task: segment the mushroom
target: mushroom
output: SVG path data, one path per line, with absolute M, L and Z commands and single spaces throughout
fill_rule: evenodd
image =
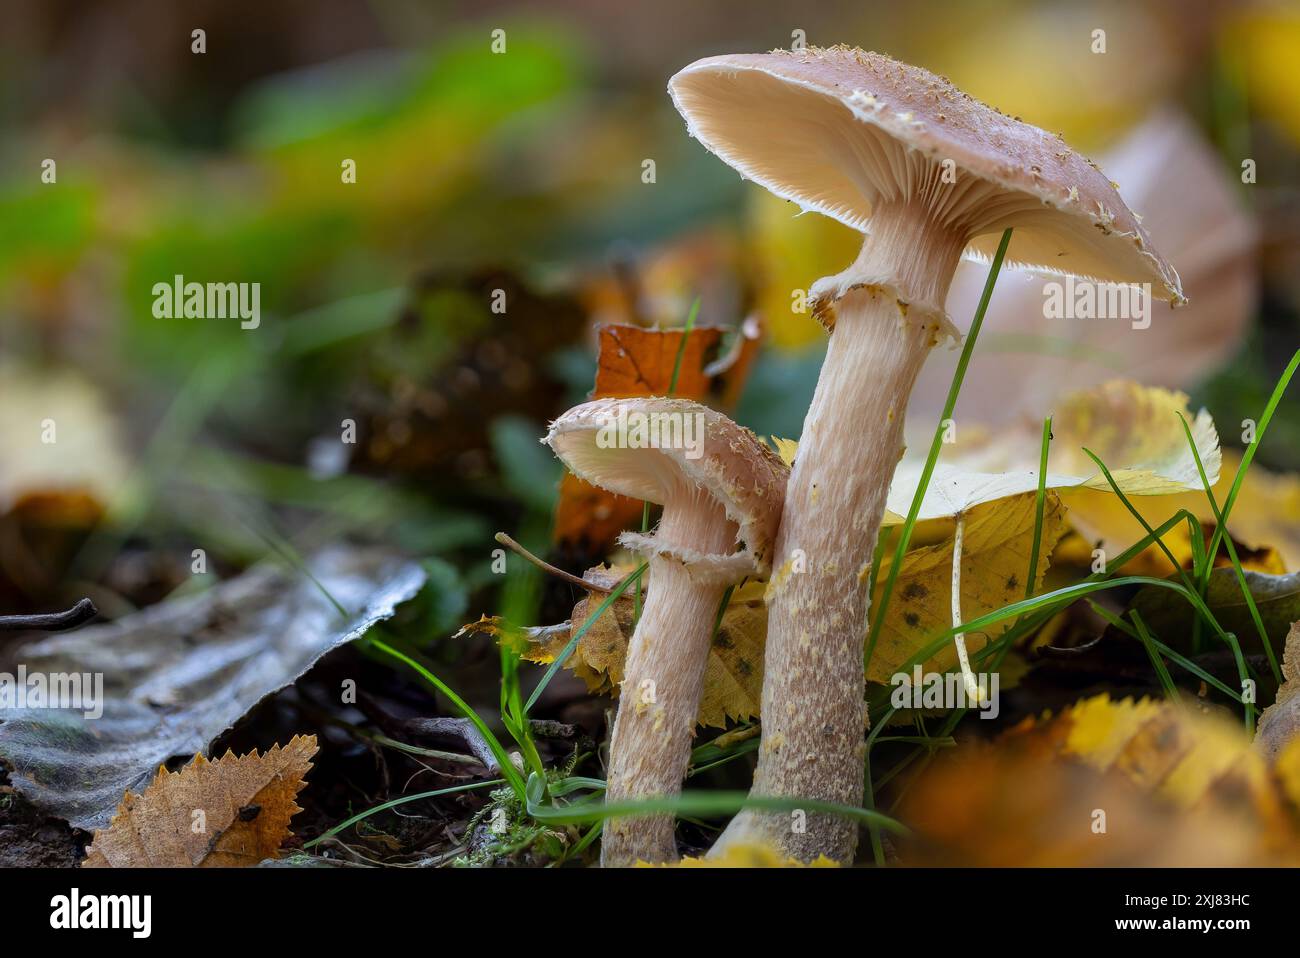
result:
M 714 625 L 725 590 L 748 576 L 767 576 L 788 473 L 784 463 L 751 432 L 705 406 L 685 400 L 649 397 L 596 400 L 577 406 L 553 422 L 545 441 L 575 475 L 609 491 L 663 505 L 662 517 L 654 534 L 623 533 L 620 543 L 648 560 L 648 595 L 629 645 L 609 756 L 606 797 L 610 801 L 677 795 L 687 769 Z M 601 862 L 606 867 L 677 859 L 672 814 L 610 819 L 603 832 Z
M 789 480 L 768 593 L 769 619 L 761 709 L 763 730 L 753 792 L 764 796 L 801 797 L 858 806 L 862 798 L 865 712 L 863 658 L 869 567 L 893 470 L 903 452 L 903 417 L 917 373 L 936 342 L 958 337 L 943 309 L 950 281 L 962 253 L 990 259 L 1004 230 L 1015 227 L 1006 256 L 1008 263 L 1126 283 L 1153 283 L 1159 297 L 1181 304 L 1180 281 L 1104 175 L 1057 137 L 983 105 L 939 76 L 875 53 L 840 47 L 704 58 L 681 70 L 668 85 L 693 137 L 746 177 L 806 210 L 818 211 L 866 234 L 860 255 L 846 270 L 811 286 L 812 312 L 832 335 Z M 795 858 L 851 860 L 858 837 L 855 823 L 833 815 L 790 816 L 746 809 L 730 823 L 719 844 L 764 839 Z

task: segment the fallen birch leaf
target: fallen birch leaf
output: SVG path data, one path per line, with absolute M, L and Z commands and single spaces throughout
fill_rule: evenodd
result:
M 1168 495 L 1203 487 L 1177 413 L 1185 415 L 1211 484 L 1218 480 L 1220 463 L 1219 438 L 1207 411 L 1191 414 L 1184 394 L 1114 380 L 1096 388 L 1069 396 L 1054 415 L 1046 487 L 1061 491 L 1071 512 L 1071 522 L 1087 537 L 1088 515 L 1078 516 L 1079 504 L 1087 501 L 1075 498 L 1074 490 L 1100 490 L 1110 494 L 1110 483 L 1084 451 L 1089 448 L 1107 466 L 1117 486 L 1128 496 Z M 920 519 L 959 514 L 973 505 L 1037 489 L 1041 439 L 1041 422 L 1001 434 L 997 439 L 958 447 L 950 461 L 938 463 L 921 504 Z M 899 465 L 888 496 L 886 524 L 901 522 L 909 509 L 924 464 L 909 459 Z
M 1113 557 L 1147 535 L 1083 448 L 1094 452 L 1110 471 L 1116 484 L 1153 525 L 1165 521 L 1180 508 L 1191 507 L 1194 514 L 1210 514 L 1199 474 L 1178 414 L 1186 418 L 1211 485 L 1219 481 L 1221 457 L 1217 432 L 1206 410 L 1193 415 L 1184 394 L 1117 380 L 1066 397 L 1054 416 L 1046 487 L 1059 491 L 1070 514 L 1070 524 L 1087 544 L 1088 565 L 1094 547 Z M 991 439 L 982 436 L 958 442 L 950 461 L 937 465 L 920 512 L 922 518 L 959 512 L 970 504 L 1036 488 L 1042 423 L 1027 423 Z M 907 460 L 899 465 L 887 504 L 886 524 L 899 522 L 910 506 L 922 464 Z M 1151 546 L 1127 566 L 1131 573 L 1166 574 L 1173 571 L 1158 546 Z M 1189 531 L 1181 524 L 1163 537 L 1180 562 L 1191 556 Z
M 868 680 L 887 684 L 908 658 L 952 626 L 951 593 L 955 520 L 943 518 L 917 524 L 913 541 L 920 546 L 907 552 L 868 669 Z M 1024 598 L 1036 517 L 1036 493 L 1025 493 L 973 506 L 965 512 L 961 575 L 961 617 L 967 622 Z M 1034 585 L 1035 592 L 1047 569 L 1052 548 L 1065 530 L 1066 511 L 1056 493 L 1046 494 L 1042 537 Z M 972 655 L 1014 623 L 1008 619 L 986 632 L 966 634 L 966 645 Z M 943 671 L 957 664 L 955 647 L 950 643 L 922 666 L 928 671 Z M 886 548 L 871 605 L 878 605 L 892 560 L 892 553 Z
M 1244 563 L 1248 552 L 1275 550 L 1281 562 L 1256 570 L 1280 573 L 1300 570 L 1300 478 L 1293 474 L 1270 473 L 1256 463 L 1247 471 L 1227 525 Z M 1098 540 L 1108 550 L 1126 548 L 1146 535 L 1144 528 L 1117 497 L 1105 492 L 1073 489 L 1068 497 L 1072 508 L 1085 516 L 1087 532 L 1096 539 L 1084 539 L 1088 546 L 1080 558 L 1082 565 L 1091 563 L 1091 549 Z M 1155 528 L 1183 508 L 1191 513 L 1212 530 L 1216 519 L 1201 486 L 1194 490 L 1160 497 L 1134 497 L 1129 501 L 1148 524 Z M 1173 570 L 1162 550 L 1150 547 L 1125 567 L 1130 574 L 1169 575 Z M 1224 450 L 1219 480 L 1210 487 L 1221 507 L 1235 479 L 1240 463 L 1239 452 Z M 1182 523 L 1163 535 L 1163 540 L 1183 568 L 1189 568 L 1192 556 L 1189 532 Z M 1225 559 L 1221 551 L 1217 561 Z
M 1082 449 L 1086 446 L 1105 463 L 1117 485 L 1128 497 L 1171 496 L 1203 487 L 1177 413 L 1186 416 L 1211 486 L 1219 479 L 1221 457 L 1217 432 L 1207 411 L 1191 414 L 1183 394 L 1118 380 L 1069 397 L 1053 421 L 1053 436 L 1045 487 L 1058 492 L 1069 509 L 1072 524 L 1087 541 L 1101 540 L 1119 553 L 1146 534 L 1114 495 L 1106 478 Z M 978 505 L 1037 491 L 1041 438 L 1041 422 L 1002 434 L 996 441 L 981 433 L 976 441 L 958 445 L 952 461 L 936 464 L 918 512 L 918 521 L 956 518 Z M 907 458 L 898 465 L 888 495 L 881 529 L 902 524 L 910 509 L 925 463 Z M 1138 533 L 1106 538 L 1120 512 Z M 798 443 L 791 440 L 776 440 L 782 458 L 795 459 Z M 1161 521 L 1178 509 L 1163 499 Z M 914 536 L 924 531 L 918 524 Z
M 314 736 L 295 736 L 283 750 L 277 743 L 264 756 L 255 751 L 237 758 L 230 750 L 220 760 L 208 761 L 200 753 L 176 774 L 161 766 L 154 779 L 141 794 L 127 793 L 107 829 L 96 831 L 82 867 L 247 867 L 276 856 L 290 834 L 289 821 L 301 810 L 295 802 L 318 745 Z

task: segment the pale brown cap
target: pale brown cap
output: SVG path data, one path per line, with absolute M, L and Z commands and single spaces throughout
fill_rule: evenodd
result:
M 966 253 L 989 260 L 1005 227 L 1014 227 L 1007 263 L 1121 283 L 1152 283 L 1153 296 L 1180 304 L 1183 300 L 1178 274 L 1151 245 L 1148 234 L 1101 171 L 1057 136 L 1005 115 L 960 91 L 947 79 L 881 55 L 839 45 L 832 48 L 708 57 L 691 64 L 672 77 L 668 88 L 692 135 L 728 164 L 777 195 L 866 233 L 876 203 L 916 195 L 929 203 L 933 214 L 960 226 L 970 237 Z M 949 159 L 957 182 L 939 184 L 934 173 Z
M 720 505 L 738 528 L 737 541 L 744 547 L 723 557 L 676 549 L 672 552 L 685 563 L 706 566 L 712 576 L 734 582 L 747 575 L 765 576 L 770 568 L 771 554 L 782 511 L 788 468 L 757 436 L 719 412 L 693 401 L 661 397 L 641 397 L 622 399 L 599 399 L 576 406 L 553 422 L 544 441 L 576 476 L 614 493 L 666 505 L 703 493 Z M 648 536 L 626 532 L 620 541 L 639 552 L 663 552 Z M 657 421 L 658 439 L 650 428 Z

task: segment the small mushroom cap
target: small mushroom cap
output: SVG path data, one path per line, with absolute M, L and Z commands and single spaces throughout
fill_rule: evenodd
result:
M 1100 170 L 1054 135 L 997 111 L 958 89 L 947 79 L 879 54 L 841 46 L 708 57 L 686 67 L 670 79 L 669 91 L 691 134 L 728 164 L 777 195 L 867 233 L 875 204 L 909 198 L 928 203 L 931 214 L 966 232 L 967 254 L 989 260 L 1005 227 L 1016 228 L 1006 257 L 1010 264 L 1122 283 L 1152 283 L 1153 296 L 1180 304 L 1183 300 L 1178 273 L 1151 246 L 1147 233 Z M 938 179 L 948 160 L 949 181 Z
M 735 582 L 746 575 L 766 576 L 770 568 L 771 555 L 781 516 L 788 470 L 782 460 L 753 433 L 712 408 L 687 400 L 659 397 L 594 400 L 572 408 L 553 423 L 544 441 L 574 474 L 592 484 L 621 495 L 662 504 L 686 495 L 706 494 L 724 509 L 727 517 L 738 526 L 737 540 L 744 548 L 727 556 L 706 555 L 677 547 L 670 551 L 687 564 L 704 563 L 719 577 Z M 624 534 L 624 544 L 639 551 L 665 552 L 644 535 Z M 656 441 L 650 424 L 658 422 Z

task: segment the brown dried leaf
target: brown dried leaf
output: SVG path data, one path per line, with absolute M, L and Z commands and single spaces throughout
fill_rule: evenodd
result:
M 82 867 L 248 867 L 275 856 L 290 834 L 289 821 L 300 810 L 295 801 L 317 748 L 315 735 L 294 737 L 283 750 L 277 743 L 263 756 L 256 751 L 237 758 L 232 751 L 213 763 L 199 754 L 177 774 L 163 768 L 139 796 L 128 791 L 107 829 L 97 831 Z

